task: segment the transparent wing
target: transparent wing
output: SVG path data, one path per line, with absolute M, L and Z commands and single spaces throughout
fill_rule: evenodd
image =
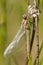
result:
M 25 33 L 25 32 L 21 26 L 20 29 L 19 29 L 17 34 L 16 35 L 14 39 L 9 45 L 6 49 L 4 53 L 4 55 L 5 57 L 11 53 L 12 53 L 12 52 L 14 49 L 14 47 L 15 49 L 18 44 L 20 40 L 23 36 Z

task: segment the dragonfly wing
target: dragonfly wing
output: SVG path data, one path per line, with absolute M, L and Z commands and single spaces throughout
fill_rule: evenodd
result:
M 25 32 L 24 30 L 21 34 L 22 29 L 20 29 L 14 39 L 9 45 L 6 49 L 4 53 L 4 55 L 5 57 L 11 53 L 12 53 L 13 49 L 17 46 L 20 40 L 23 36 L 25 33 Z
M 20 35 L 24 30 L 22 26 L 21 26 L 16 35 L 14 39 L 16 39 L 19 35 L 20 37 Z

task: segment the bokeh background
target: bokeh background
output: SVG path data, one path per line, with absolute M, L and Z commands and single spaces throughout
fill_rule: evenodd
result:
M 25 65 L 26 59 L 26 36 L 23 37 L 20 41 L 18 45 L 17 49 L 15 49 L 15 50 L 12 54 L 5 58 L 3 54 L 6 48 L 10 43 L 13 39 L 17 32 L 20 27 L 22 19 L 22 15 L 27 12 L 27 8 L 28 4 L 27 6 L 27 0 L 0 0 L 0 65 Z M 41 11 L 41 14 L 39 16 L 39 33 L 40 45 L 41 47 L 41 43 L 43 40 L 43 0 L 40 0 L 40 7 L 39 7 Z M 34 61 L 35 58 L 36 48 L 36 46 L 35 42 L 36 44 L 35 39 L 36 39 L 35 37 L 33 46 L 32 51 L 32 58 L 33 58 L 34 58 L 34 59 L 32 59 Z M 42 49 L 40 56 L 40 58 L 41 62 L 40 60 L 41 64 L 39 65 L 43 65 L 42 61 L 43 63 L 43 51 Z M 31 0 L 31 5 L 33 2 L 33 0 Z

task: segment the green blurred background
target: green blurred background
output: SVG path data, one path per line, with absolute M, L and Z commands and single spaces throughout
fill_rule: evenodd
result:
M 25 36 L 21 39 L 21 41 L 19 42 L 19 44 L 17 48 L 11 55 L 5 58 L 4 58 L 3 54 L 5 49 L 6 49 L 6 48 L 10 43 L 13 39 L 16 34 L 19 28 L 20 28 L 21 20 L 22 20 L 22 15 L 27 12 L 27 0 L 0 0 L 0 65 L 25 65 L 25 62 L 26 62 L 26 36 Z M 41 13 L 39 17 L 39 38 L 40 38 L 40 46 L 41 46 L 41 43 L 43 39 L 43 0 L 40 0 L 40 10 L 41 10 Z M 34 58 L 35 59 L 35 53 L 36 53 L 36 45 L 34 41 L 34 44 L 33 44 L 33 49 L 32 49 L 32 58 Z M 41 51 L 41 54 L 40 54 L 40 60 L 42 60 L 40 61 L 41 63 L 40 65 L 43 65 L 43 63 L 41 61 L 43 61 L 43 50 Z M 30 1 L 33 2 L 33 0 Z M 34 60 L 32 59 L 34 61 Z M 32 4 L 32 3 L 31 3 Z M 34 40 L 35 41 L 35 40 Z

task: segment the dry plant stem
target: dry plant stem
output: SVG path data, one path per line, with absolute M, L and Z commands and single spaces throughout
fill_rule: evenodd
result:
M 37 53 L 36 58 L 36 65 L 39 65 L 39 27 L 38 29 L 39 25 L 39 19 L 37 15 L 35 18 L 35 19 L 36 31 L 36 43 L 37 47 L 36 50 L 37 52 L 36 55 Z
M 30 5 L 30 0 L 27 0 L 28 5 Z

